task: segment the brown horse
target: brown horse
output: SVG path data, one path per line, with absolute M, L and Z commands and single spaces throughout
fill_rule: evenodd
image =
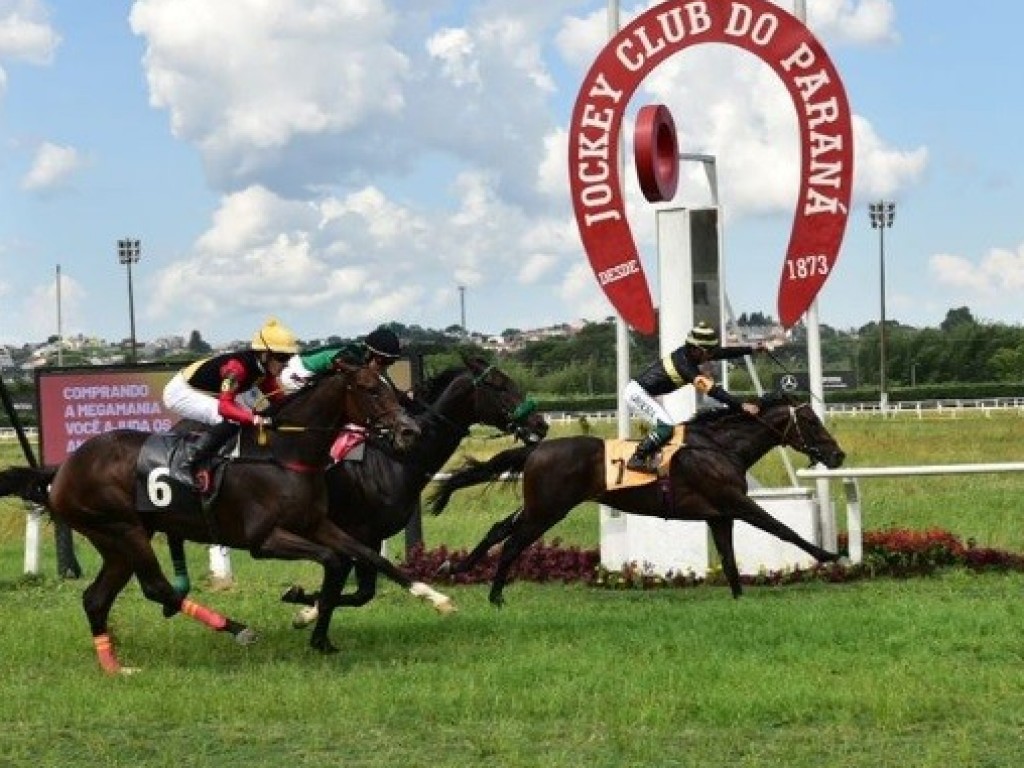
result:
M 416 595 L 430 599 L 440 611 L 451 608 L 449 599 L 421 583 L 415 582 L 378 553 L 355 540 L 328 520 L 324 472 L 330 445 L 347 423 L 361 424 L 377 434 L 388 433 L 400 449 L 412 445 L 420 429 L 400 408 L 392 391 L 369 369 L 352 367 L 325 378 L 278 404 L 270 412 L 276 429 L 268 435 L 246 426 L 241 430 L 243 458 L 227 465 L 220 488 L 208 510 L 199 510 L 194 491 L 174 482 L 165 460 L 142 477 L 137 471 L 141 456 L 152 451 L 154 440 L 176 445 L 180 438 L 130 430 L 111 431 L 86 441 L 56 471 L 19 467 L 0 472 L 0 496 L 14 494 L 45 504 L 53 517 L 66 523 L 88 539 L 103 557 L 100 571 L 82 595 L 100 666 L 109 673 L 122 672 L 107 625 L 113 602 L 134 574 L 146 598 L 160 604 L 168 617 L 181 612 L 246 644 L 256 639 L 251 629 L 177 593 L 164 575 L 150 543 L 156 530 L 191 541 L 221 544 L 247 550 L 256 558 L 311 560 L 324 567 L 320 616 L 309 643 L 325 653 L 335 650 L 328 637 L 329 623 L 341 591 L 343 556 L 367 561 Z
M 496 545 L 504 541 L 489 596 L 491 603 L 501 606 L 510 567 L 520 554 L 580 503 L 591 499 L 629 513 L 678 520 L 707 521 L 734 597 L 741 595 L 740 575 L 735 560 L 732 532 L 734 520 L 741 520 L 797 546 L 820 561 L 835 561 L 840 557 L 813 544 L 771 516 L 747 495 L 746 471 L 772 447 L 786 445 L 831 468 L 839 467 L 846 456 L 808 404 L 796 404 L 784 394 L 762 397 L 758 417 L 719 409 L 703 412 L 686 424 L 685 445 L 671 458 L 667 480 L 608 491 L 605 463 L 605 442 L 600 438 L 584 436 L 561 438 L 502 452 L 485 462 L 472 462 L 440 482 L 431 501 L 434 513 L 440 513 L 455 490 L 496 480 L 505 472 L 523 474 L 523 506 L 493 527 L 466 559 L 443 565 L 442 569 L 457 574 L 471 569 Z

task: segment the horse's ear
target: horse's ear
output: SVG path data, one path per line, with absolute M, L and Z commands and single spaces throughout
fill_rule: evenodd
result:
M 350 363 L 341 359 L 336 359 L 333 363 L 333 369 L 338 372 L 346 376 L 350 376 L 358 370 L 362 366 Z

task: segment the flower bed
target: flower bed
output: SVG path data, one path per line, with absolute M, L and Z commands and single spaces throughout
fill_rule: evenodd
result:
M 936 529 L 921 531 L 891 529 L 865 533 L 863 537 L 863 561 L 858 564 L 829 564 L 767 572 L 742 577 L 742 583 L 749 585 L 773 586 L 812 581 L 839 582 L 878 577 L 904 578 L 930 575 L 942 568 L 959 567 L 977 571 L 1024 571 L 1024 555 L 975 546 L 971 540 L 966 544 L 949 532 Z M 726 581 L 720 569 L 713 569 L 705 576 L 688 573 L 657 574 L 649 564 L 631 563 L 620 570 L 610 570 L 600 565 L 599 550 L 562 546 L 558 538 L 549 543 L 540 541 L 527 549 L 512 568 L 509 581 L 520 580 L 536 582 L 580 582 L 607 589 L 652 589 L 668 587 L 691 587 L 703 584 L 724 585 Z M 409 552 L 403 566 L 414 579 L 435 580 L 438 569 L 448 560 L 458 561 L 468 555 L 466 550 L 450 551 L 445 546 L 430 551 L 417 546 Z M 472 570 L 452 578 L 453 583 L 466 584 L 488 583 L 497 564 L 497 556 L 489 554 Z M 846 536 L 839 539 L 840 551 L 846 551 Z

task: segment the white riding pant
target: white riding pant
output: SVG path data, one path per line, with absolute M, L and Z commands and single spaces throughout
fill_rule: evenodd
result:
M 671 418 L 665 408 L 648 394 L 635 380 L 630 380 L 624 390 L 624 399 L 628 408 L 632 414 L 642 419 L 653 427 L 659 422 L 672 426 L 676 422 Z
M 179 372 L 168 382 L 163 391 L 163 401 L 166 407 L 183 418 L 195 420 L 210 425 L 220 423 L 223 419 L 219 412 L 217 399 L 210 394 L 191 387 L 185 380 L 183 374 Z
M 281 389 L 287 394 L 291 394 L 301 388 L 315 375 L 305 367 L 302 361 L 301 355 L 296 354 L 291 356 L 285 365 L 279 377 L 279 382 Z

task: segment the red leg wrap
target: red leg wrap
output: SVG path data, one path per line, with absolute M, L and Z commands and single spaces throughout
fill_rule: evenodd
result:
M 116 657 L 113 646 L 113 642 L 109 634 L 105 633 L 100 635 L 94 636 L 93 640 L 98 660 L 104 672 L 111 674 L 115 674 L 119 672 L 121 667 Z
M 220 631 L 227 627 L 228 621 L 226 617 L 189 599 L 184 599 L 181 606 L 181 611 L 185 614 L 205 624 L 211 628 Z

